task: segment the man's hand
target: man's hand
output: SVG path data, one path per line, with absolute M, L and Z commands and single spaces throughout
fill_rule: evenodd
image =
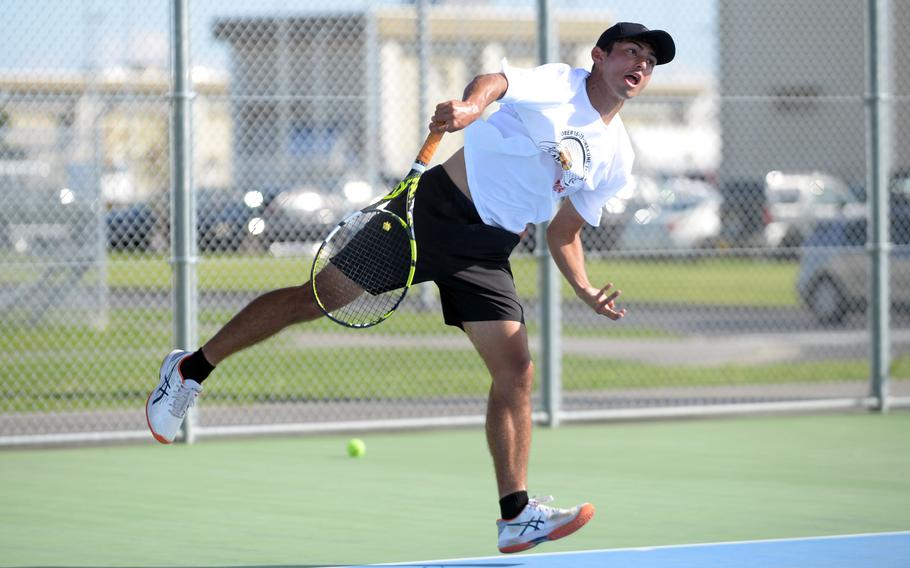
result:
M 438 104 L 429 129 L 436 132 L 455 132 L 463 129 L 479 118 L 487 107 L 505 94 L 509 82 L 503 73 L 490 73 L 476 76 L 466 87 L 463 95 L 462 100 L 450 100 Z
M 437 132 L 455 132 L 465 128 L 477 119 L 481 115 L 482 111 L 476 104 L 470 102 L 457 100 L 450 100 L 438 104 L 431 120 L 430 129 Z
M 617 289 L 611 292 L 613 284 L 609 283 L 600 289 L 594 287 L 581 289 L 576 294 L 597 313 L 605 316 L 613 320 L 618 320 L 625 316 L 626 311 L 625 308 L 617 310 L 615 300 L 621 295 L 621 291 Z

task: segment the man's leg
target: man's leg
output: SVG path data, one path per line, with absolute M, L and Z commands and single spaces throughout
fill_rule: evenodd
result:
M 261 295 L 245 307 L 214 335 L 202 348 L 205 357 L 214 367 L 229 356 L 266 339 L 291 325 L 311 321 L 323 315 L 314 297 L 311 282 L 303 285 L 275 290 Z M 356 299 L 364 290 L 330 264 L 318 275 L 320 294 L 324 304 L 330 311 L 342 307 Z
M 565 510 L 545 505 L 550 498 L 527 498 L 526 487 L 532 424 L 531 413 L 531 395 L 533 383 L 533 366 L 530 356 L 525 325 L 516 322 L 508 321 L 464 322 L 465 330 L 490 371 L 493 380 L 487 409 L 486 432 L 495 467 L 502 517 L 497 523 L 499 550 L 505 554 L 526 550 L 546 541 L 560 539 L 577 531 L 593 517 L 594 508 L 589 502 Z M 506 514 L 507 506 L 515 506 L 516 510 Z
M 314 296 L 311 285 L 307 283 L 301 286 L 275 290 L 258 297 L 245 307 L 221 329 L 199 350 L 191 354 L 179 349 L 172 351 L 164 360 L 160 368 L 158 385 L 150 394 L 146 403 L 146 415 L 148 426 L 153 436 L 162 443 L 171 443 L 176 437 L 185 418 L 187 410 L 193 405 L 202 388 L 201 384 L 216 365 L 231 355 L 268 338 L 292 324 L 310 321 L 322 315 Z M 363 289 L 330 264 L 317 277 L 323 305 L 331 312 L 351 302 L 363 293 Z
M 490 372 L 492 381 L 488 402 L 486 425 L 487 438 L 494 465 L 500 499 L 520 491 L 526 491 L 528 465 L 532 426 L 531 413 L 531 396 L 534 372 L 529 350 L 526 329 L 519 321 L 489 321 L 485 322 L 464 322 L 465 330 Z

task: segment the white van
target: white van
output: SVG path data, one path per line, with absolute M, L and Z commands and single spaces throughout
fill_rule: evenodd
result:
M 795 173 L 786 173 L 779 171 L 770 171 L 765 178 L 765 191 L 767 202 L 765 234 L 766 243 L 772 247 L 798 247 L 812 231 L 819 220 L 841 218 L 856 218 L 865 216 L 865 204 L 856 197 L 842 180 L 831 175 L 819 172 Z

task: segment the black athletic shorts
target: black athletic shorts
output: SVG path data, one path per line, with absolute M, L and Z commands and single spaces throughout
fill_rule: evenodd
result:
M 445 324 L 461 327 L 463 322 L 504 320 L 524 322 L 524 313 L 515 288 L 509 257 L 520 238 L 517 234 L 484 224 L 472 202 L 455 185 L 441 166 L 437 166 L 422 174 L 416 194 L 414 206 L 414 223 L 417 245 L 417 262 L 414 283 L 434 281 L 439 290 Z M 401 196 L 389 204 L 389 209 L 404 218 L 405 197 Z

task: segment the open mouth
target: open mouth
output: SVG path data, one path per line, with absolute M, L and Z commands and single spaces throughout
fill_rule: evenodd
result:
M 641 81 L 641 77 L 635 74 L 628 74 L 624 76 L 626 82 L 631 86 L 635 86 L 639 85 Z

